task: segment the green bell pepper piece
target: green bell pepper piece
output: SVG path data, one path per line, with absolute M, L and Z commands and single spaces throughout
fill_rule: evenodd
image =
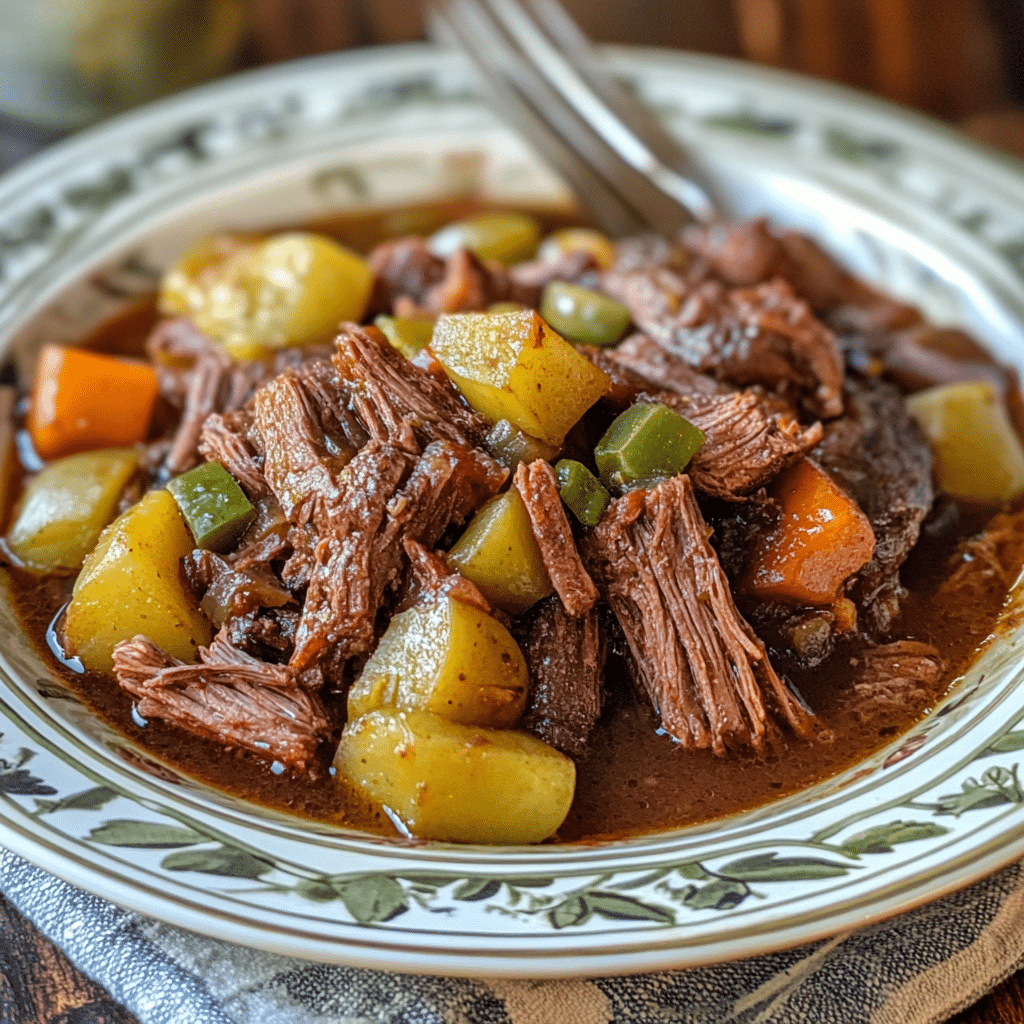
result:
M 613 345 L 621 339 L 631 320 L 630 312 L 624 305 L 601 293 L 562 281 L 551 281 L 544 287 L 539 312 L 543 319 L 561 335 L 575 342 L 601 347 Z
M 609 493 L 597 478 L 582 464 L 574 460 L 562 459 L 554 466 L 560 496 L 562 500 L 583 525 L 596 526 L 610 501 Z
M 683 472 L 691 459 L 704 443 L 705 434 L 669 407 L 659 403 L 639 403 L 629 408 L 614 421 L 595 449 L 595 460 L 602 482 L 608 487 L 623 490 L 677 476 Z
M 232 476 L 218 462 L 205 462 L 168 482 L 167 488 L 174 497 L 198 547 L 218 552 L 229 551 L 256 518 L 256 511 Z

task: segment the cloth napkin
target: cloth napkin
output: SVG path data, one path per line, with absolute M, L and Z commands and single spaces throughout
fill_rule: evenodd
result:
M 712 967 L 634 976 L 556 981 L 466 980 L 405 975 L 319 964 L 265 953 L 200 936 L 124 910 L 62 882 L 5 851 L 0 851 L 0 890 L 86 973 L 132 1011 L 142 1024 L 592 1024 L 914 1024 L 938 1024 L 970 1004 L 1024 964 L 1024 863 L 1017 863 L 975 885 L 882 924 L 790 950 Z

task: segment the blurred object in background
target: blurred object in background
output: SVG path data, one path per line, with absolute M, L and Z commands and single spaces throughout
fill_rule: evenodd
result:
M 747 58 L 765 64 L 856 86 L 947 119 L 958 120 L 1007 104 L 1010 76 L 1024 77 L 1020 62 L 1024 38 L 1024 4 L 1019 0 L 685 0 L 562 0 L 584 30 L 596 40 L 659 46 Z M 415 39 L 423 35 L 419 0 L 251 0 L 257 61 L 271 61 L 350 46 Z
M 246 25 L 247 0 L 0 0 L 0 113 L 21 122 L 23 134 L 50 135 L 77 128 L 162 95 L 169 94 L 231 69 Z
M 955 121 L 1005 101 L 1007 89 L 993 11 L 1006 4 L 981 0 L 731 0 L 744 53 L 753 60 L 860 87 L 905 104 Z
M 230 70 L 348 48 L 423 38 L 422 0 L 0 0 L 0 169 L 67 131 Z M 1024 153 L 1024 0 L 562 0 L 584 30 L 598 41 L 659 46 L 737 57 L 853 85 L 963 125 L 997 146 Z

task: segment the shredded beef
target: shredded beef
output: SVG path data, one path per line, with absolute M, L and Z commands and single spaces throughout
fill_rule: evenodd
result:
M 250 499 L 254 501 L 270 493 L 257 456 L 235 417 L 227 417 L 217 413 L 212 413 L 204 420 L 198 445 L 198 451 L 206 460 L 219 462 L 237 481 Z
M 313 404 L 295 371 L 289 369 L 268 383 L 256 393 L 253 403 L 254 426 L 261 439 L 264 453 L 263 475 L 286 517 L 294 523 L 303 524 L 310 520 L 316 507 L 322 509 L 340 500 L 336 474 L 349 461 L 344 454 L 335 450 L 322 429 Z
M 921 709 L 938 698 L 945 671 L 944 662 L 936 649 L 927 643 L 903 640 L 883 646 L 861 650 L 851 661 L 857 670 L 855 681 L 845 697 L 844 705 L 860 722 L 884 724 L 911 708 Z
M 560 281 L 572 283 L 591 276 L 597 269 L 597 262 L 590 252 L 583 250 L 565 252 L 556 259 L 538 259 L 513 265 L 509 270 L 510 277 L 518 287 L 539 290 L 553 281 Z
M 329 656 L 328 673 L 334 676 L 344 661 L 373 649 L 376 619 L 387 591 L 397 585 L 405 564 L 401 542 L 406 536 L 432 547 L 452 522 L 461 522 L 498 489 L 507 474 L 484 453 L 448 440 L 434 441 L 420 454 L 384 441 L 371 440 L 354 458 L 343 464 L 326 450 L 316 414 L 294 374 L 283 374 L 258 392 L 254 404 L 255 420 L 266 449 L 264 475 L 295 528 L 289 536 L 294 552 L 281 575 L 288 586 L 308 586 L 291 664 L 304 669 Z
M 333 361 L 341 378 L 351 390 L 353 407 L 371 437 L 379 441 L 387 440 L 406 448 L 413 444 L 408 435 L 411 425 L 420 444 L 446 439 L 468 447 L 480 446 L 490 429 L 485 419 L 464 404 L 451 383 L 440 380 L 427 370 L 407 360 L 390 345 L 379 331 L 372 327 L 361 328 L 350 324 L 345 326 L 337 340 L 337 349 Z
M 211 339 L 199 330 L 190 319 L 183 317 L 160 319 L 147 339 L 145 345 L 147 355 L 158 366 L 169 366 L 186 367 L 202 356 L 217 352 Z M 176 405 L 180 405 L 184 394 L 181 385 L 187 378 L 173 375 L 161 375 L 160 384 L 173 389 L 166 396 Z
M 387 507 L 415 461 L 413 455 L 392 446 L 372 441 L 334 477 L 325 466 L 321 468 L 329 483 L 310 493 L 311 514 L 317 537 L 313 545 L 306 598 L 296 636 L 296 645 L 291 664 L 298 669 L 309 668 L 329 653 L 333 666 L 372 649 L 375 638 L 375 621 L 387 587 L 394 583 L 401 566 L 402 552 L 398 546 L 381 544 L 378 539 L 387 520 Z
M 575 616 L 582 616 L 591 610 L 598 597 L 598 593 L 580 558 L 560 496 L 554 473 L 550 465 L 542 460 L 535 460 L 529 464 L 521 463 L 516 472 L 514 483 L 526 507 L 533 533 L 552 584 L 569 614 Z
M 374 310 L 392 311 L 396 298 L 406 297 L 417 303 L 422 302 L 428 290 L 442 280 L 445 270 L 445 262 L 431 252 L 425 240 L 418 236 L 407 236 L 386 241 L 374 248 L 368 257 L 368 262 L 375 275 L 375 284 L 371 304 Z
M 650 491 L 635 491 L 615 501 L 583 543 L 583 558 L 625 632 L 642 683 L 660 713 L 663 726 L 686 748 L 712 748 L 721 755 L 732 747 L 746 745 L 762 751 L 774 718 L 808 739 L 820 734 L 815 717 L 800 704 L 771 666 L 764 646 L 737 611 L 725 576 L 708 539 L 710 531 L 697 506 L 689 477 L 682 476 L 663 482 Z
M 418 605 L 430 603 L 448 595 L 506 623 L 507 617 L 499 610 L 493 608 L 474 583 L 457 573 L 452 573 L 444 559 L 438 552 L 429 550 L 417 541 L 406 538 L 402 543 L 410 564 L 410 572 L 405 589 L 396 606 L 396 613 Z
M 751 391 L 735 391 L 692 369 L 680 358 L 643 335 L 635 335 L 607 354 L 603 362 L 617 364 L 629 375 L 627 382 L 636 388 L 646 378 L 659 390 L 636 394 L 637 399 L 667 404 L 704 432 L 706 441 L 690 463 L 689 472 L 696 487 L 704 493 L 727 500 L 736 500 L 768 482 L 821 439 L 822 429 L 819 422 L 803 428 L 792 414 L 772 411 L 763 398 Z
M 218 628 L 230 617 L 246 615 L 259 608 L 279 607 L 292 602 L 292 594 L 283 588 L 271 574 L 261 568 L 239 568 L 212 551 L 197 548 L 183 559 L 183 569 L 186 579 L 200 601 L 200 608 Z
M 169 361 L 171 365 L 158 365 L 161 393 L 178 409 L 179 419 L 172 436 L 161 440 L 159 473 L 166 477 L 181 473 L 198 463 L 202 452 L 201 439 L 205 422 L 211 414 L 232 412 L 241 409 L 259 386 L 290 366 L 295 368 L 329 359 L 330 351 L 325 345 L 283 349 L 266 359 L 237 364 L 186 320 L 175 320 L 157 326 L 147 345 L 149 351 Z
M 764 219 L 748 222 L 721 222 L 706 226 L 694 226 L 686 231 L 686 242 L 691 251 L 708 261 L 714 272 L 733 287 L 749 287 L 776 276 L 791 282 L 796 292 L 804 298 L 819 315 L 826 316 L 836 328 L 857 326 L 861 329 L 892 329 L 919 321 L 921 316 L 911 307 L 880 294 L 848 271 L 805 235 L 790 230 L 774 234 Z
M 870 521 L 877 542 L 871 561 L 858 573 L 849 594 L 860 610 L 859 624 L 875 636 L 884 636 L 897 611 L 904 592 L 899 580 L 899 568 L 918 539 L 920 527 L 933 502 L 931 450 L 897 389 L 881 380 L 850 378 L 847 383 L 847 415 L 826 426 L 824 437 L 811 454 L 840 485 L 854 497 Z
M 137 711 L 144 718 L 159 718 L 223 745 L 243 747 L 295 769 L 313 771 L 318 766 L 318 751 L 333 729 L 324 705 L 293 668 L 264 663 L 236 649 L 219 634 L 208 649 L 200 648 L 200 664 L 183 664 L 141 636 L 118 644 L 114 652 L 114 670 L 120 685 L 138 698 Z
M 564 753 L 578 757 L 585 753 L 590 734 L 601 713 L 604 667 L 608 652 L 607 640 L 601 629 L 599 612 L 594 608 L 580 616 L 570 614 L 556 594 L 540 604 L 523 644 L 523 652 L 530 671 L 531 683 L 529 701 L 521 726 Z
M 447 259 L 444 277 L 424 294 L 422 306 L 428 312 L 435 315 L 461 312 L 482 311 L 495 302 L 512 301 L 531 307 L 536 306 L 539 298 L 539 286 L 517 283 L 503 266 L 493 261 L 484 261 L 468 250 L 459 250 Z

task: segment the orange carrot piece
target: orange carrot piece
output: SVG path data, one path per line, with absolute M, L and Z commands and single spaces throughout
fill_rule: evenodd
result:
M 754 552 L 741 588 L 744 593 L 761 599 L 811 605 L 833 604 L 839 597 L 843 583 L 870 560 L 874 551 L 875 537 L 869 521 L 853 500 L 820 468 L 808 459 L 803 459 L 777 477 L 768 488 L 769 494 L 780 503 L 782 511 L 778 526 Z
M 146 438 L 158 390 L 158 379 L 154 368 L 144 363 L 125 360 L 88 351 L 50 344 L 43 347 L 38 359 L 28 419 L 28 429 L 37 452 L 44 460 L 91 449 L 131 445 Z

